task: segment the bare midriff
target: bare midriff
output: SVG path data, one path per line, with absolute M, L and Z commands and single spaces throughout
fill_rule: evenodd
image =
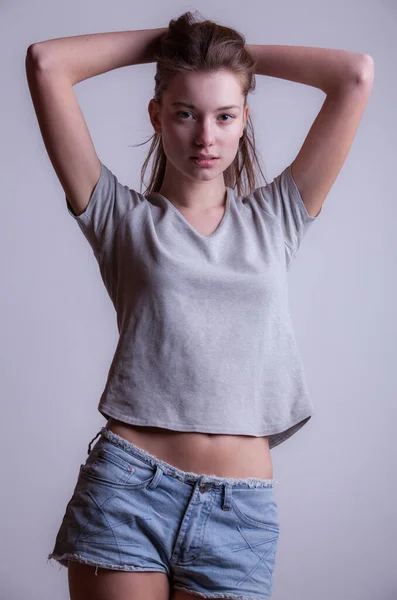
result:
M 273 479 L 273 469 L 269 446 L 268 437 L 264 436 L 258 437 L 242 435 L 212 434 L 196 432 L 181 432 L 157 427 L 139 426 L 125 423 L 109 417 L 106 427 L 123 438 L 162 460 L 184 471 L 230 478 L 250 478 Z

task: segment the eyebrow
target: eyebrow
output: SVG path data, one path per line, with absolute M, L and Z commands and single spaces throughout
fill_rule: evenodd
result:
M 171 103 L 171 106 L 184 106 L 190 108 L 195 109 L 198 108 L 194 106 L 194 105 L 179 101 L 178 101 Z M 240 109 L 241 108 L 237 105 L 229 105 L 231 106 L 226 106 L 218 107 L 214 112 L 222 110 L 226 110 L 234 108 Z

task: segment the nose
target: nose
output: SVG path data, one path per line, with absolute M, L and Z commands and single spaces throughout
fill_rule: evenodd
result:
M 205 121 L 203 120 L 201 124 L 198 124 L 197 129 L 196 140 L 196 144 L 205 148 L 208 148 L 214 144 L 214 130 L 212 125 L 209 120 Z

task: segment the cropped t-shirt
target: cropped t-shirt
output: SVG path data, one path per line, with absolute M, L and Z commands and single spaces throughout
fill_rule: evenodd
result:
M 98 407 L 99 412 L 107 419 L 111 417 L 129 424 L 157 427 L 178 431 L 257 436 L 268 436 L 270 449 L 280 444 L 300 429 L 311 417 L 314 412 L 289 311 L 287 272 L 309 227 L 316 218 L 308 214 L 292 175 L 290 164 L 271 182 L 254 190 L 247 196 L 238 196 L 234 188 L 226 187 L 227 196 L 224 216 L 214 232 L 207 236 L 201 235 L 169 200 L 158 192 L 142 194 L 119 182 L 113 172 L 100 161 L 101 173 L 85 211 L 77 217 L 65 196 L 69 214 L 75 219 L 91 247 L 98 264 L 102 279 L 116 312 L 119 337 Z

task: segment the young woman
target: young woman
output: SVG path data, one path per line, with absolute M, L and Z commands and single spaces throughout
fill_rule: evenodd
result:
M 46 149 L 65 192 L 68 210 L 93 248 L 104 283 L 115 306 L 120 337 L 98 409 L 108 421 L 90 443 L 50 557 L 67 567 L 71 600 L 181 600 L 193 597 L 247 599 L 271 597 L 279 528 L 270 449 L 292 437 L 314 414 L 288 310 L 287 272 L 310 225 L 318 218 L 324 201 L 348 154 L 372 88 L 374 65 L 369 55 L 340 50 L 284 46 L 246 45 L 241 33 L 210 21 L 197 21 L 187 12 L 164 28 L 78 36 L 41 42 L 29 48 L 26 62 L 28 83 Z M 155 92 L 147 107 L 155 134 L 143 171 L 154 152 L 154 164 L 149 185 L 144 194 L 124 186 L 98 157 L 73 90 L 74 84 L 114 68 L 156 61 Z M 277 77 L 318 87 L 327 97 L 297 157 L 269 184 L 256 186 L 254 163 L 259 167 L 246 97 L 255 89 L 255 74 Z

